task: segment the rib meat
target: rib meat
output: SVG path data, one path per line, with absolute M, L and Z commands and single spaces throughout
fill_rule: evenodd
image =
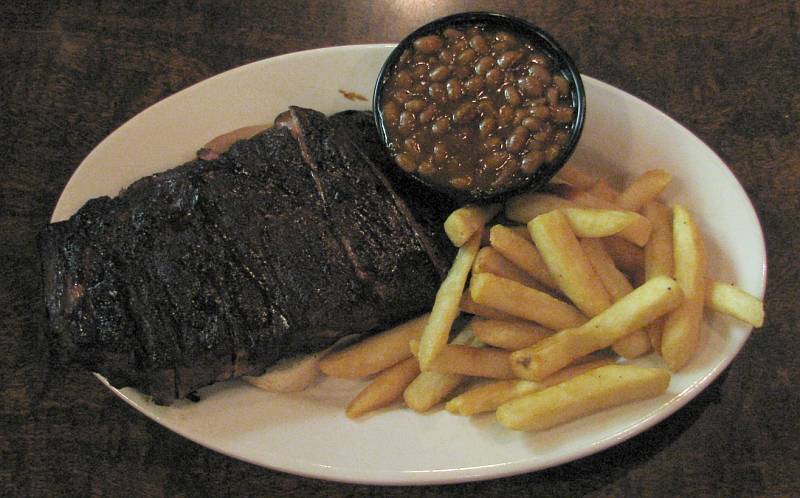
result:
M 312 110 L 293 107 L 278 120 L 279 125 L 235 146 L 215 160 L 191 162 L 135 182 L 116 197 L 89 200 L 71 219 L 46 226 L 40 237 L 46 304 L 52 327 L 54 348 L 60 356 L 106 376 L 115 387 L 132 386 L 152 395 L 156 402 L 169 403 L 206 385 L 244 375 L 258 375 L 281 358 L 322 350 L 344 334 L 370 332 L 423 312 L 430 305 L 453 250 L 441 233 L 442 214 L 434 214 L 418 189 L 391 176 L 391 167 L 366 113 L 341 113 L 330 118 Z

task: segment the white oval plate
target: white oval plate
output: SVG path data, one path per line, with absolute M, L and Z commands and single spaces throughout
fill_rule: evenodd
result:
M 661 397 L 610 410 L 542 433 L 516 433 L 501 428 L 490 415 L 473 418 L 456 417 L 440 409 L 422 416 L 400 406 L 353 422 L 344 415 L 344 408 L 363 383 L 325 379 L 302 393 L 271 395 L 236 380 L 202 389 L 199 403 L 181 402 L 169 407 L 156 406 L 135 390 L 109 388 L 136 409 L 162 425 L 198 443 L 232 457 L 277 470 L 324 479 L 374 484 L 431 484 L 486 479 L 539 470 L 595 453 L 640 433 L 675 412 L 710 384 L 733 359 L 750 334 L 750 327 L 728 318 L 707 315 L 700 350 L 685 369 L 673 376 L 668 392 Z M 59 199 L 51 220 L 66 219 L 93 196 L 118 194 L 119 190 L 142 176 L 169 168 L 192 158 L 197 149 L 215 135 L 240 127 L 267 122 L 289 105 L 300 105 L 329 113 L 350 108 L 369 109 L 369 101 L 348 101 L 339 90 L 354 92 L 370 98 L 374 80 L 392 45 L 363 45 L 326 48 L 285 55 L 239 67 L 185 89 L 140 113 L 101 142 L 79 166 Z M 657 166 L 673 173 L 674 182 L 665 195 L 670 202 L 681 202 L 695 213 L 706 237 L 713 275 L 724 281 L 733 282 L 756 296 L 763 296 L 766 279 L 766 254 L 759 221 L 742 187 L 719 157 L 684 127 L 643 101 L 595 79 L 584 77 L 589 108 L 584 134 L 572 162 L 615 177 L 632 176 Z M 661 366 L 661 361 L 652 355 L 636 363 Z

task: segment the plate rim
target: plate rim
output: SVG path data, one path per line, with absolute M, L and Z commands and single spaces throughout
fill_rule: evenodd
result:
M 350 468 L 296 461 L 292 458 L 277 463 L 261 461 L 246 455 L 239 454 L 201 438 L 163 419 L 108 383 L 102 375 L 94 373 L 95 377 L 113 393 L 141 414 L 165 428 L 197 444 L 232 458 L 262 467 L 306 477 L 338 482 L 391 486 L 445 484 L 486 480 L 539 471 L 572 462 L 608 449 L 648 430 L 674 414 L 702 392 L 722 373 L 739 354 L 752 333 L 752 327 L 745 327 L 741 338 L 729 356 L 721 358 L 699 379 L 675 395 L 642 420 L 576 451 L 564 452 L 557 457 L 544 462 L 518 460 L 478 466 L 449 469 L 419 470 L 354 470 Z M 158 106 L 168 105 L 174 100 L 223 78 L 228 78 L 262 64 L 340 51 L 383 50 L 389 51 L 396 44 L 383 43 L 330 46 L 288 53 L 255 61 L 235 67 L 195 83 L 154 103 L 128 119 L 99 142 L 80 163 L 64 186 L 51 214 L 51 223 L 55 220 L 60 205 L 80 169 L 92 161 L 94 155 L 107 146 L 112 136 L 131 126 L 136 126 L 133 122 Z M 647 110 L 661 115 L 667 123 L 695 141 L 715 157 L 723 172 L 738 190 L 737 194 L 747 202 L 746 209 L 752 216 L 759 235 L 758 256 L 762 262 L 756 295 L 763 299 L 767 284 L 767 255 L 764 228 L 751 199 L 731 169 L 714 150 L 689 129 L 663 111 L 634 95 L 598 79 L 582 74 L 587 86 L 596 85 L 608 92 L 618 93 L 622 97 L 633 100 Z

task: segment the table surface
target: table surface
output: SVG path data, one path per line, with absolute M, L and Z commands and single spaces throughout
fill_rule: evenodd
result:
M 49 2 L 43 1 L 4 2 L 0 9 L 0 121 L 6 158 L 0 165 L 0 495 L 6 496 L 182 496 L 277 495 L 286 496 L 459 495 L 636 496 L 785 496 L 800 491 L 800 399 L 792 380 L 800 377 L 797 325 L 800 321 L 800 265 L 796 257 L 800 220 L 800 93 L 795 89 L 800 70 L 800 4 L 790 1 L 673 1 L 632 3 L 552 1 L 436 2 L 345 0 L 340 2 L 106 1 Z M 196 82 L 245 63 L 285 53 L 325 46 L 396 41 L 421 23 L 456 11 L 490 9 L 527 18 L 555 35 L 585 73 L 625 90 L 660 108 L 693 131 L 725 160 L 750 196 L 765 230 L 770 268 L 764 327 L 753 335 L 728 370 L 689 405 L 654 428 L 612 449 L 550 470 L 484 482 L 425 488 L 383 488 L 327 482 L 267 470 L 214 453 L 159 427 L 117 399 L 86 372 L 57 368 L 48 362 L 35 235 L 47 222 L 66 180 L 92 148 L 118 126 L 155 102 Z

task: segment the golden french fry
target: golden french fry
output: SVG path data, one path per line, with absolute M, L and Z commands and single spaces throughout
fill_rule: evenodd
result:
M 457 247 L 461 247 L 491 219 L 499 213 L 502 208 L 502 204 L 492 204 L 485 206 L 467 205 L 457 209 L 450 214 L 444 223 L 444 230 L 451 242 Z
M 633 287 L 624 275 L 617 269 L 602 243 L 596 239 L 582 239 L 581 245 L 605 287 L 615 302 L 633 291 Z M 650 339 L 644 330 L 638 330 L 616 341 L 612 346 L 613 351 L 625 358 L 632 359 L 647 353 L 651 347 Z
M 419 358 L 421 370 L 426 370 L 429 363 L 439 352 L 447 342 L 453 322 L 459 313 L 460 303 L 466 281 L 475 258 L 479 250 L 480 234 L 475 234 L 470 240 L 460 247 L 448 274 L 438 290 L 429 318 L 420 337 L 420 351 Z
M 634 180 L 631 184 L 626 187 L 616 200 L 615 204 L 624 209 L 633 211 L 637 211 L 654 199 L 668 186 L 671 181 L 671 175 L 666 171 L 659 169 L 655 169 L 647 171 Z
M 547 268 L 556 281 L 562 292 L 586 315 L 595 316 L 611 305 L 611 300 L 572 230 L 566 216 L 559 210 L 537 216 L 527 226 Z
M 653 228 L 650 238 L 644 248 L 644 278 L 647 279 L 662 275 L 672 277 L 674 272 L 672 220 L 672 209 L 655 200 L 651 200 L 644 205 L 642 212 L 651 222 Z M 649 325 L 646 329 L 653 350 L 660 353 L 664 319 L 659 319 Z
M 558 289 L 558 285 L 548 270 L 539 252 L 530 239 L 520 236 L 514 229 L 501 225 L 494 225 L 490 231 L 490 243 L 496 250 L 510 261 L 530 275 L 540 283 L 551 289 Z
M 493 247 L 488 246 L 481 248 L 473 264 L 472 271 L 473 274 L 486 273 L 491 273 L 506 278 L 517 281 L 526 286 L 536 288 L 540 288 L 540 284 L 532 277 L 505 257 Z
M 628 359 L 632 359 L 637 358 L 649 352 L 652 348 L 651 340 L 646 329 L 639 329 L 624 337 L 615 341 L 612 345 L 613 351 L 622 357 Z
M 516 430 L 544 430 L 608 408 L 639 400 L 655 397 L 664 393 L 670 384 L 670 373 L 664 369 L 639 367 L 631 365 L 606 365 L 589 371 L 546 389 L 526 395 L 503 404 L 497 410 L 496 415 L 499 422 L 506 427 Z
M 735 286 L 717 281 L 712 281 L 706 293 L 706 306 L 715 311 L 729 315 L 757 327 L 762 327 L 764 319 L 764 312 L 763 301 Z
M 624 239 L 634 243 L 639 247 L 643 247 L 649 238 L 652 228 L 649 220 L 645 217 L 641 216 L 617 234 Z M 620 209 L 615 204 L 599 198 L 587 192 L 574 190 L 569 190 L 567 193 L 569 200 L 583 207 L 599 209 L 614 210 Z
M 506 218 L 522 224 L 526 224 L 531 220 L 537 216 L 551 211 L 557 209 L 573 207 L 579 207 L 578 204 L 552 194 L 540 193 L 524 193 L 511 198 L 506 202 L 505 211 Z
M 507 320 L 511 321 L 519 319 L 513 315 L 512 315 L 488 306 L 482 305 L 477 303 L 471 298 L 469 289 L 467 290 L 462 297 L 460 304 L 460 308 L 462 312 L 474 315 L 485 319 L 502 320 Z
M 548 336 L 553 334 L 552 330 L 540 326 L 533 323 L 517 320 L 512 321 L 502 320 L 472 320 L 472 328 L 475 336 L 485 344 L 503 349 L 514 351 L 528 347 Z
M 675 277 L 685 296 L 684 302 L 668 316 L 664 324 L 661 341 L 661 355 L 671 371 L 677 371 L 687 364 L 696 350 L 699 337 L 705 299 L 706 273 L 707 264 L 702 236 L 693 218 L 686 209 L 679 205 L 673 207 L 673 234 Z
M 328 376 L 340 378 L 363 378 L 381 371 L 411 356 L 411 352 L 408 346 L 410 340 L 419 337 L 429 318 L 429 314 L 425 314 L 383 332 L 371 336 L 342 350 L 327 355 L 320 362 L 320 370 Z
M 604 178 L 600 178 L 595 184 L 586 190 L 591 194 L 599 198 L 609 202 L 615 203 L 620 194 L 617 190 L 612 187 Z
M 597 181 L 594 177 L 570 163 L 563 165 L 554 177 L 554 180 L 563 182 L 577 188 L 587 190 L 591 188 Z
M 582 248 L 595 270 L 603 285 L 614 301 L 618 300 L 633 291 L 633 287 L 623 273 L 619 271 L 601 241 L 596 239 L 582 239 L 580 242 Z
M 497 349 L 464 345 L 447 344 L 430 364 L 430 371 L 453 374 L 458 374 L 473 377 L 478 377 L 498 379 L 514 379 L 515 375 L 511 369 L 509 358 L 510 352 Z M 417 340 L 411 340 L 410 347 L 413 354 L 418 348 Z
M 577 365 L 568 367 L 547 378 L 540 382 L 521 380 L 503 380 L 482 384 L 459 395 L 447 402 L 445 408 L 452 413 L 467 416 L 496 410 L 503 403 L 530 393 L 538 391 L 567 380 L 588 371 L 610 363 L 611 359 L 600 359 Z
M 674 271 L 673 254 L 672 210 L 660 202 L 651 201 L 644 205 L 643 213 L 651 222 L 653 228 L 650 238 L 644 248 L 644 264 L 645 278 L 650 278 L 661 275 L 672 276 Z
M 620 233 L 627 227 L 637 222 L 642 216 L 637 213 L 630 211 L 589 208 L 562 208 L 560 211 L 566 216 L 572 229 L 576 236 L 587 238 L 595 238 L 606 237 Z
M 680 286 L 672 278 L 662 276 L 650 280 L 613 304 L 607 309 L 581 326 L 563 330 L 538 342 L 532 346 L 512 353 L 511 358 L 513 371 L 521 378 L 532 380 L 541 380 L 569 364 L 576 359 L 609 346 L 621 338 L 647 325 L 658 318 L 676 309 L 683 300 L 683 293 Z
M 347 417 L 357 418 L 371 411 L 387 406 L 400 399 L 404 391 L 420 372 L 419 363 L 415 358 L 408 358 L 386 369 L 369 384 L 351 401 L 346 410 Z
M 602 239 L 603 244 L 617 267 L 623 271 L 631 275 L 635 275 L 644 272 L 644 253 L 642 249 L 627 241 L 617 236 L 614 236 Z
M 457 374 L 449 374 L 431 371 L 423 371 L 410 383 L 403 393 L 403 398 L 407 406 L 418 412 L 425 412 L 441 401 L 453 390 L 461 384 L 465 376 Z M 476 345 L 477 343 L 471 331 L 471 327 L 468 326 L 453 339 L 452 344 L 469 344 Z
M 538 290 L 526 287 L 517 282 L 490 274 L 481 274 L 473 276 L 470 286 L 470 293 L 472 298 L 476 303 L 486 305 L 517 317 L 536 322 L 549 328 L 558 330 L 579 325 L 585 322 L 586 318 L 573 306 Z

